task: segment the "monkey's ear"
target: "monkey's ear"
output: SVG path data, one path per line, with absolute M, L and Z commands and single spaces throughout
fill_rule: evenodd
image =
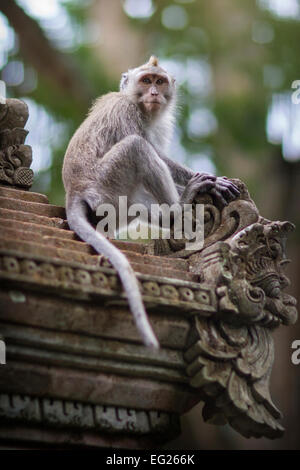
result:
M 127 73 L 123 73 L 121 77 L 120 86 L 120 90 L 122 91 L 127 86 L 129 79 L 129 74 Z

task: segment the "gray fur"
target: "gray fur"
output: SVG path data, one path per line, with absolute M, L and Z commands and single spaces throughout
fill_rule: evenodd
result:
M 174 122 L 176 95 L 175 80 L 159 67 L 156 57 L 152 57 L 148 63 L 123 75 L 120 86 L 121 92 L 112 92 L 97 99 L 85 120 L 75 133 L 70 142 L 65 155 L 63 170 L 63 179 L 66 191 L 66 205 L 67 217 L 70 228 L 97 251 L 108 257 L 118 272 L 128 299 L 129 305 L 145 344 L 157 348 L 158 342 L 148 321 L 135 275 L 126 257 L 90 224 L 87 217 L 87 209 L 95 212 L 100 204 L 109 203 L 114 205 L 118 214 L 118 196 L 128 196 L 128 205 L 137 202 L 153 202 L 170 204 L 191 202 L 198 191 L 208 192 L 213 187 L 217 191 L 216 178 L 208 175 L 195 174 L 189 169 L 169 159 L 166 154 Z M 166 81 L 164 95 L 153 90 L 154 84 L 144 95 L 139 92 L 138 77 L 146 73 L 164 77 Z M 146 112 L 142 105 L 151 94 L 163 97 L 159 112 Z

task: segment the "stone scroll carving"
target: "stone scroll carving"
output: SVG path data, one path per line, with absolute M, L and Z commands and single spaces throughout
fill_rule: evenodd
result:
M 25 103 L 16 99 L 7 99 L 5 104 L 0 104 L 0 183 L 25 189 L 29 189 L 33 182 L 33 172 L 30 168 L 32 160 L 32 151 L 30 146 L 24 144 L 28 132 L 24 128 L 28 118 L 28 109 Z
M 270 376 L 274 359 L 274 348 L 271 334 L 273 329 L 281 325 L 290 325 L 295 323 L 297 318 L 296 299 L 282 291 L 290 283 L 284 273 L 284 268 L 288 261 L 285 254 L 285 243 L 288 233 L 295 228 L 290 222 L 271 222 L 259 217 L 257 221 L 234 233 L 225 241 L 220 241 L 191 256 L 190 260 L 192 270 L 201 274 L 202 281 L 207 285 L 214 286 L 218 303 L 216 313 L 205 319 L 200 315 L 195 315 L 185 355 L 190 384 L 198 389 L 201 397 L 204 401 L 203 416 L 206 421 L 216 424 L 228 423 L 245 437 L 260 437 L 277 438 L 281 436 L 284 430 L 278 421 L 282 415 L 272 402 L 269 390 Z
M 210 194 L 198 195 L 193 202 L 193 207 L 197 204 L 204 204 L 204 248 L 209 246 L 217 242 L 228 238 L 250 224 L 258 221 L 259 217 L 258 211 L 254 203 L 250 197 L 249 193 L 244 183 L 238 179 L 230 180 L 240 189 L 240 197 L 225 207 Z M 163 239 L 155 240 L 154 253 L 157 255 L 166 255 L 170 257 L 190 257 L 192 250 L 185 250 L 186 243 L 191 241 L 184 238 L 178 239 L 174 239 L 174 231 L 171 226 L 171 238 L 166 240 Z

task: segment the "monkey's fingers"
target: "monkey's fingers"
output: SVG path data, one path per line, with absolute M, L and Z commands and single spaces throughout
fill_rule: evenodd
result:
M 218 182 L 216 185 L 216 190 L 221 193 L 226 200 L 229 201 L 235 200 L 238 196 L 238 194 L 235 194 L 237 193 L 233 191 L 231 187 L 220 185 Z
M 236 196 L 240 195 L 240 191 L 238 187 L 227 178 L 225 177 L 218 177 L 217 179 L 217 183 L 222 186 L 230 189 Z
M 190 198 L 193 199 L 198 194 L 203 194 L 208 193 L 211 189 L 215 187 L 215 182 L 209 180 L 205 180 L 203 181 L 194 181 L 190 188 L 189 187 Z
M 210 180 L 192 179 L 194 180 L 190 180 L 183 193 L 181 197 L 181 203 L 192 204 L 197 194 L 202 194 L 209 193 L 211 189 L 215 188 L 215 182 Z
M 216 176 L 205 173 L 200 173 L 198 172 L 194 174 L 190 181 L 216 181 L 217 179 L 217 177 Z
M 235 185 L 231 184 L 224 184 L 223 182 L 221 183 L 217 182 L 217 184 L 218 184 L 223 188 L 228 188 L 235 196 L 239 196 L 240 195 L 240 191 Z
M 198 183 L 195 183 L 194 188 L 197 194 L 198 193 L 203 194 L 208 192 L 213 188 L 215 187 L 215 181 L 205 180 Z
M 234 185 L 233 185 L 229 187 L 230 191 L 234 194 L 235 194 L 236 197 L 239 197 L 241 193 L 239 189 Z
M 217 188 L 214 188 L 210 189 L 209 193 L 215 197 L 217 201 L 219 201 L 223 206 L 227 206 L 228 204 L 228 203 L 221 193 L 221 192 L 216 189 Z

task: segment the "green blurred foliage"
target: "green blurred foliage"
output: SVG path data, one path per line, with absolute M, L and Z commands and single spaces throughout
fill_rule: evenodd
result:
M 230 156 L 239 154 L 245 160 L 257 161 L 259 166 L 265 165 L 274 154 L 273 147 L 267 140 L 265 128 L 266 118 L 273 93 L 291 90 L 291 82 L 299 77 L 300 63 L 299 47 L 300 39 L 299 20 L 279 17 L 267 9 L 262 9 L 254 0 L 196 1 L 179 1 L 162 0 L 153 2 L 154 12 L 149 18 L 127 18 L 131 28 L 143 37 L 147 46 L 144 58 L 151 52 L 163 59 L 171 60 L 184 68 L 190 60 L 207 62 L 211 70 L 212 77 L 211 90 L 203 94 L 189 86 L 186 80 L 181 83 L 179 127 L 181 131 L 181 142 L 186 151 L 188 165 L 194 153 L 208 153 L 219 173 L 236 177 L 235 160 Z M 49 142 L 52 149 L 52 166 L 36 175 L 35 190 L 47 192 L 52 202 L 63 203 L 64 192 L 61 179 L 61 169 L 64 151 L 72 134 L 84 118 L 91 102 L 77 101 L 57 88 L 43 76 L 39 74 L 36 89 L 24 94 L 17 86 L 9 87 L 9 96 L 27 96 L 43 106 L 55 121 L 65 123 L 64 136 L 56 146 Z M 62 52 L 75 62 L 82 74 L 84 86 L 90 90 L 92 98 L 117 88 L 119 77 L 114 77 L 93 50 L 93 44 L 84 38 L 92 1 L 69 0 L 60 2 L 68 15 L 75 33 L 82 36 L 82 42 Z M 188 130 L 192 112 L 202 108 L 209 109 L 216 118 L 218 125 L 217 129 L 204 135 L 191 136 Z M 263 73 L 267 64 L 280 74 L 280 79 L 266 82 Z M 246 181 L 252 191 L 260 191 L 256 172 Z M 26 63 L 16 48 L 8 57 L 8 61 L 17 58 Z M 49 187 L 43 187 L 46 172 L 50 181 Z M 112 35 L 119 33 L 112 30 Z

